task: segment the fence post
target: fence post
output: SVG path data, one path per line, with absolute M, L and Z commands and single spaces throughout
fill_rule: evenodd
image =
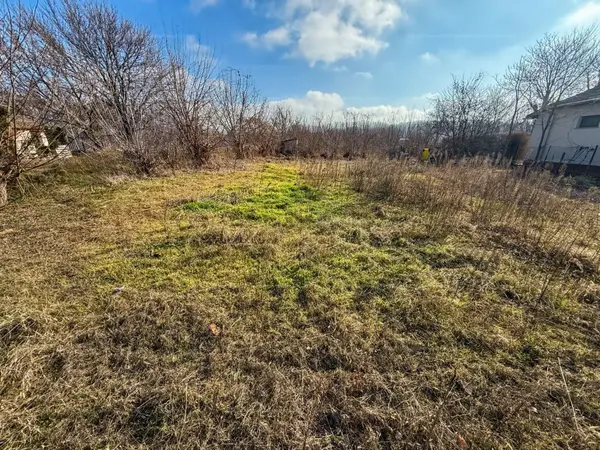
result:
M 543 162 L 548 162 L 549 151 L 550 152 L 552 148 L 551 144 L 549 147 L 548 145 L 548 148 L 546 152 L 546 155 Z
M 597 152 L 599 146 L 597 145 L 594 150 L 591 157 L 587 167 L 586 170 L 586 174 L 589 170 L 590 166 L 591 166 Z

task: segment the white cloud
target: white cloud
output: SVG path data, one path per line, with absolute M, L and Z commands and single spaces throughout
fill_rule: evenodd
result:
M 311 68 L 319 61 L 327 63 L 333 63 L 342 59 L 358 57 L 366 53 L 376 54 L 388 45 L 375 37 L 367 35 L 363 30 L 345 21 L 339 16 L 335 14 L 324 15 L 320 12 L 314 12 L 306 16 L 299 25 L 297 47 L 297 53 L 307 59 Z
M 600 21 L 600 2 L 594 1 L 590 1 L 582 5 L 561 19 L 559 23 L 559 27 L 565 29 L 591 25 Z
M 348 72 L 349 69 L 346 66 L 342 65 L 340 66 L 333 66 L 328 69 L 329 70 L 333 72 L 339 73 Z
M 358 113 L 367 115 L 374 121 L 379 121 L 383 122 L 390 121 L 402 122 L 403 121 L 424 119 L 426 115 L 426 111 L 417 110 L 404 106 L 378 105 L 377 106 L 361 107 L 358 108 L 354 107 L 347 108 L 347 111 L 353 113 Z
M 272 49 L 276 47 L 289 45 L 291 42 L 290 32 L 288 28 L 284 26 L 274 29 L 273 29 L 262 35 L 258 35 L 257 33 L 247 33 L 242 36 L 242 40 L 251 46 L 257 48 L 262 47 L 268 49 Z
M 256 0 L 243 0 L 242 2 L 244 7 L 245 7 L 252 10 L 256 9 L 257 5 L 257 4 Z
M 374 78 L 372 73 L 368 72 L 356 72 L 354 75 L 357 77 L 363 78 L 367 80 L 371 80 Z
M 428 109 L 431 105 L 431 101 L 435 98 L 437 94 L 432 92 L 428 92 L 418 96 L 414 96 L 405 101 L 408 104 L 413 108 L 418 109 Z
M 278 101 L 269 102 L 271 107 L 283 106 L 290 109 L 296 116 L 309 118 L 319 115 L 331 116 L 334 120 L 339 121 L 343 120 L 345 112 L 363 114 L 368 115 L 373 121 L 392 121 L 401 122 L 410 119 L 417 120 L 425 118 L 425 111 L 421 111 L 404 106 L 382 105 L 363 107 L 346 107 L 343 99 L 338 93 L 325 93 L 318 91 L 309 91 L 303 98 L 290 98 Z
M 435 55 L 429 52 L 426 52 L 424 53 L 419 56 L 420 60 L 426 63 L 435 63 L 439 61 L 439 58 Z
M 400 0 L 285 0 L 285 4 L 274 10 L 271 15 L 285 24 L 260 36 L 254 32 L 247 35 L 256 37 L 256 39 L 244 39 L 251 45 L 264 41 L 270 33 L 277 33 L 275 42 L 271 44 L 271 48 L 278 45 L 291 47 L 291 54 L 305 58 L 312 68 L 318 61 L 330 64 L 344 59 L 357 57 L 367 54 L 376 54 L 388 45 L 382 38 L 382 34 L 387 28 L 392 28 L 404 14 L 399 4 Z
M 196 14 L 200 12 L 203 9 L 210 6 L 214 6 L 220 1 L 218 0 L 190 0 L 189 7 L 192 12 Z
M 244 34 L 241 38 L 243 42 L 244 42 L 250 46 L 255 47 L 259 47 L 260 45 L 260 39 L 257 33 L 253 32 L 249 32 Z
M 184 45 L 185 50 L 193 54 L 207 54 L 211 51 L 209 47 L 202 45 L 199 41 L 196 36 L 192 35 L 186 35 Z
M 325 93 L 318 91 L 308 91 L 306 95 L 302 98 L 290 98 L 278 101 L 270 102 L 271 106 L 282 106 L 290 109 L 296 116 L 313 116 L 317 114 L 328 114 L 343 110 L 344 106 L 344 101 L 340 95 L 336 93 Z

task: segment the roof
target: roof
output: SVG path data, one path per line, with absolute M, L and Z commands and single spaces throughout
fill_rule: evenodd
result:
M 14 121 L 14 126 L 12 122 L 9 126 L 12 127 L 13 125 L 16 129 L 23 130 L 31 130 L 37 128 L 34 122 L 31 120 L 27 118 L 23 117 L 16 117 Z
M 600 102 L 600 84 L 592 89 L 589 89 L 581 93 L 565 99 L 550 105 L 555 108 L 565 107 L 596 102 Z M 530 119 L 538 118 L 539 114 L 539 110 L 528 115 L 527 118 Z
M 7 129 L 15 129 L 21 131 L 30 131 L 34 132 L 45 131 L 43 126 L 28 118 L 23 116 L 17 116 L 14 120 L 9 122 L 5 127 Z
M 555 104 L 556 107 L 569 106 L 567 105 L 575 104 L 588 103 L 593 102 L 600 101 L 600 83 L 598 86 L 576 95 L 560 101 Z

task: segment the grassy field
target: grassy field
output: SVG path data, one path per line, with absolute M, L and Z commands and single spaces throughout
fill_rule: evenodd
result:
M 517 213 L 502 207 L 502 200 L 459 202 L 434 174 L 416 174 L 406 178 L 420 186 L 412 198 L 384 195 L 364 180 L 368 167 L 349 176 L 326 176 L 333 171 L 346 172 L 348 167 L 251 162 L 246 168 L 139 180 L 111 180 L 60 172 L 61 183 L 41 179 L 34 193 L 0 212 L 0 448 L 285 448 L 482 449 L 600 448 L 600 292 L 595 240 L 556 247 L 566 234 L 535 239 L 516 225 L 508 230 L 506 222 Z M 561 213 L 584 210 L 599 218 L 595 205 L 559 197 Z M 417 196 L 439 199 L 434 209 L 421 206 Z M 495 226 L 490 214 L 503 216 L 503 227 Z

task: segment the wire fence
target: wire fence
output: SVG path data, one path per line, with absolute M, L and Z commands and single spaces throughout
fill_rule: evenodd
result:
M 577 146 L 573 147 L 551 146 L 545 146 L 539 151 L 534 159 L 537 162 L 568 164 L 579 165 L 600 165 L 600 155 L 598 155 L 599 145 L 594 146 Z

